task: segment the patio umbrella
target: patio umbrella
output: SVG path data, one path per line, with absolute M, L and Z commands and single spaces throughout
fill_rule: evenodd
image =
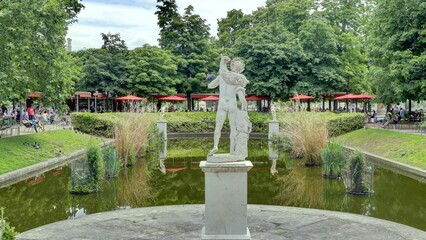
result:
M 367 94 L 360 94 L 355 96 L 357 96 L 357 99 L 366 99 L 371 100 L 369 99 L 375 98 L 371 95 Z
M 358 95 L 351 94 L 347 94 L 339 97 L 334 98 L 334 100 L 349 100 L 360 99 L 356 96 Z
M 130 100 L 135 101 L 145 101 L 148 99 L 139 97 L 132 95 L 128 95 L 126 96 L 115 98 L 115 100 L 122 101 L 126 101 Z
M 169 96 L 165 97 L 159 98 L 159 100 L 164 101 L 187 101 L 187 99 L 182 97 L 176 96 Z
M 214 96 L 210 95 L 210 96 L 199 99 L 202 101 L 219 101 L 219 97 L 218 96 Z
M 262 97 L 253 95 L 253 96 L 246 97 L 246 101 L 258 101 L 265 100 L 269 100 L 269 98 L 267 97 Z
M 39 98 L 43 95 L 42 94 L 41 92 L 35 92 L 33 93 L 29 93 L 27 96 L 27 97 L 32 98 Z
M 298 100 L 310 100 L 314 99 L 314 97 L 301 94 L 302 95 L 297 95 L 289 99 L 293 101 Z

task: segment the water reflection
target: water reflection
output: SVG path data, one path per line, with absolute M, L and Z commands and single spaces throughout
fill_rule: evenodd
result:
M 121 171 L 118 178 L 105 180 L 102 184 L 101 189 L 98 193 L 86 195 L 73 195 L 69 193 L 71 167 L 64 167 L 62 174 L 56 175 L 51 171 L 44 174 L 45 180 L 31 186 L 25 181 L 0 190 L 0 206 L 6 207 L 6 216 L 19 231 L 23 231 L 53 222 L 69 218 L 80 217 L 88 214 L 124 208 L 133 207 L 186 204 L 199 204 L 204 203 L 204 175 L 198 167 L 199 161 L 205 159 L 204 147 L 207 152 L 211 143 L 208 139 L 185 140 L 184 153 L 176 151 L 183 146 L 176 140 L 169 140 L 168 158 L 162 162 L 168 174 L 164 174 L 157 170 L 149 171 L 158 167 L 158 159 L 151 165 L 138 162 L 134 167 Z M 419 182 L 386 170 L 376 168 L 374 181 L 375 187 L 375 194 L 371 196 L 354 196 L 345 194 L 344 184 L 340 181 L 321 178 L 321 168 L 307 168 L 299 166 L 297 161 L 290 159 L 275 161 L 277 174 L 271 176 L 271 169 L 274 162 L 268 159 L 268 145 L 266 140 L 251 140 L 249 144 L 254 150 L 250 152 L 248 159 L 254 159 L 254 166 L 248 175 L 248 204 L 282 205 L 317 208 L 349 212 L 386 219 L 426 230 L 426 205 L 423 201 L 426 197 L 426 185 Z

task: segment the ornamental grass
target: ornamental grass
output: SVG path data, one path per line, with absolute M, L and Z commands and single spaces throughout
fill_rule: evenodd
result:
M 119 158 L 123 166 L 130 166 L 134 164 L 137 158 L 139 158 L 143 156 L 148 145 L 148 137 L 150 122 L 144 115 L 134 115 L 120 121 L 115 127 L 115 143 L 118 155 Z
M 311 112 L 305 112 L 297 112 L 287 113 L 283 115 L 280 115 L 279 120 L 282 124 L 280 132 L 281 137 L 284 139 L 283 143 L 287 144 L 286 148 L 297 158 L 302 158 L 304 164 L 309 166 L 320 165 L 323 163 L 321 156 L 321 150 L 326 146 L 328 133 L 327 129 L 326 122 L 320 119 L 317 113 Z

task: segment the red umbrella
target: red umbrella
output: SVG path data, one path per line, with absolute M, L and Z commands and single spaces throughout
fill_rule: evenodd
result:
M 360 99 L 359 96 L 360 95 L 351 94 L 347 94 L 339 97 L 334 98 L 334 100 L 351 100 Z
M 211 96 L 213 95 L 199 99 L 202 101 L 219 101 L 219 97 L 215 96 Z
M 146 98 L 143 98 L 132 95 L 128 95 L 126 96 L 115 98 L 115 100 L 122 101 L 126 101 L 130 100 L 137 101 L 146 101 Z
M 253 95 L 253 96 L 246 97 L 246 100 L 249 101 L 256 101 L 267 100 L 271 99 L 269 97 L 265 97 L 257 96 Z
M 27 97 L 32 98 L 39 98 L 43 95 L 42 94 L 41 92 L 35 92 L 33 93 L 29 93 L 27 96 Z
M 370 99 L 375 98 L 371 95 L 367 94 L 360 94 L 355 96 L 359 97 L 356 99 Z
M 186 101 L 187 99 L 182 97 L 176 96 L 176 95 L 174 96 L 170 96 L 159 98 L 159 100 L 164 101 Z
M 301 94 L 302 95 L 297 95 L 289 99 L 293 101 L 298 100 L 310 100 L 314 99 L 314 97 Z

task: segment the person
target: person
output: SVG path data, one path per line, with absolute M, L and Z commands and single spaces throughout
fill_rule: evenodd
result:
M 208 156 L 212 156 L 218 149 L 219 140 L 221 136 L 221 132 L 226 116 L 228 116 L 230 128 L 230 153 L 235 155 L 236 138 L 237 134 L 236 123 L 238 109 L 236 96 L 238 95 L 241 105 L 241 110 L 247 112 L 247 102 L 245 98 L 245 87 L 248 81 L 241 73 L 244 69 L 244 63 L 236 57 L 231 63 L 231 68 L 232 72 L 228 70 L 227 63 L 231 60 L 226 56 L 222 56 L 220 63 L 219 74 L 213 81 L 208 84 L 208 88 L 211 89 L 219 87 L 219 99 L 216 116 L 216 124 L 214 134 L 214 145 Z
M 28 119 L 31 120 L 33 119 L 35 115 L 35 111 L 33 106 L 32 104 L 28 107 L 27 111 L 28 115 Z
M 95 109 L 94 104 L 93 102 L 90 106 L 90 112 L 93 113 L 95 112 Z
M 387 113 L 385 119 L 384 123 L 382 127 L 382 128 L 386 128 L 392 120 L 392 111 L 391 111 Z

